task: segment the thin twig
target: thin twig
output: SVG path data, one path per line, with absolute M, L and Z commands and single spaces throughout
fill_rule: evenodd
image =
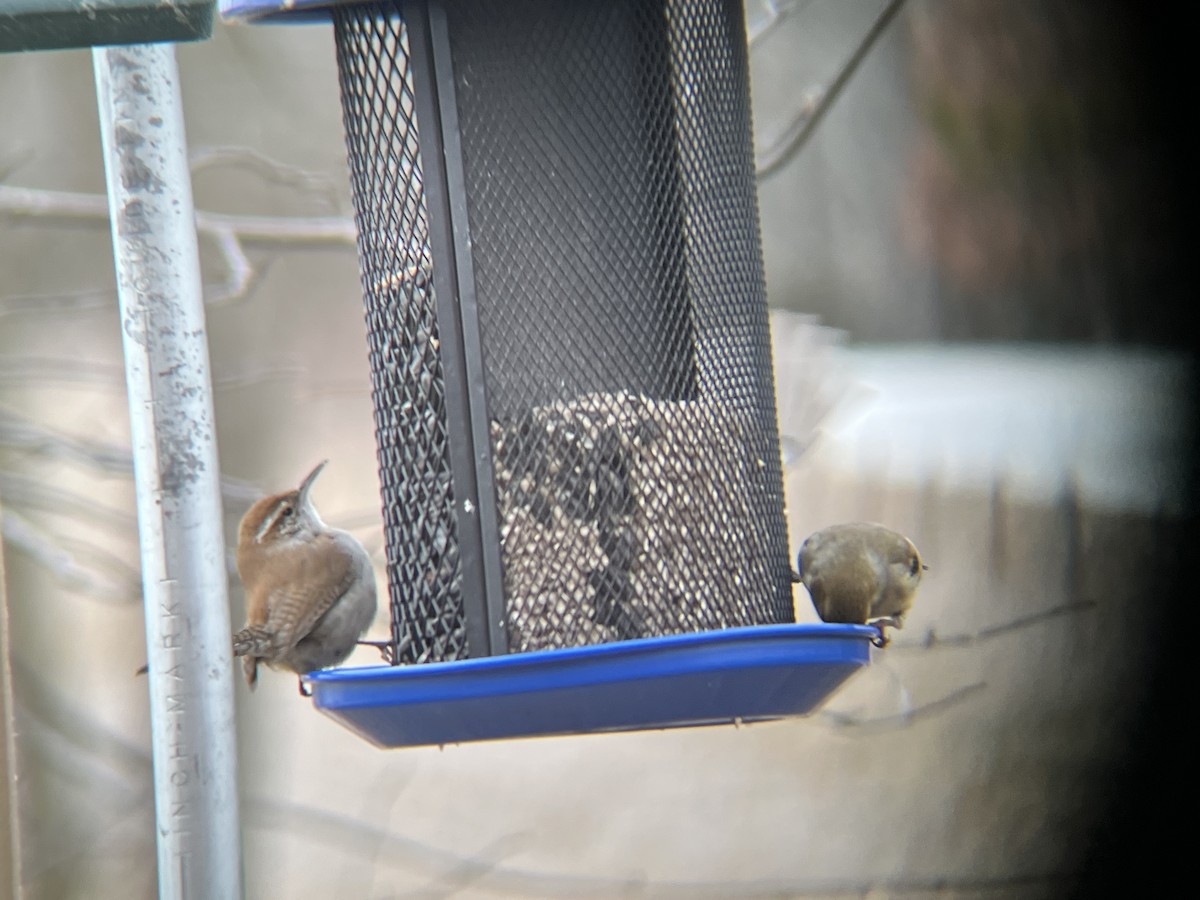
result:
M 922 638 L 916 641 L 893 642 L 889 651 L 919 650 L 923 651 L 936 647 L 967 646 L 1022 629 L 1056 618 L 1094 609 L 1098 605 L 1093 601 L 1075 601 L 1059 605 L 970 633 L 944 636 L 940 635 L 931 627 Z
M 196 210 L 196 229 L 205 234 L 232 232 L 242 241 L 255 245 L 355 246 L 356 228 L 350 217 L 288 217 L 233 215 Z M 74 221 L 90 225 L 107 225 L 109 215 L 108 202 L 104 195 L 25 188 L 0 184 L 0 214 L 18 220 Z
M 755 165 L 758 178 L 763 179 L 774 173 L 797 154 L 811 136 L 815 129 L 874 45 L 898 12 L 904 0 L 889 0 L 858 46 L 843 65 L 826 89 L 807 92 L 801 106 L 796 112 L 783 132 L 756 156 Z
M 318 196 L 329 209 L 337 211 L 340 207 L 341 196 L 335 181 L 324 174 L 309 171 L 275 159 L 249 147 L 239 146 L 222 146 L 196 149 L 189 154 L 189 167 L 193 175 L 208 169 L 223 167 L 244 169 L 252 172 L 268 183 L 297 189 L 307 194 Z
M 6 544 L 12 549 L 21 551 L 31 560 L 51 573 L 56 580 L 65 586 L 106 602 L 126 602 L 138 596 L 133 588 L 137 577 L 127 570 L 118 582 L 97 578 L 94 572 L 102 568 L 115 569 L 120 560 L 94 547 L 83 548 L 78 543 L 52 538 L 8 505 L 0 522 L 0 531 Z M 76 557 L 81 549 L 86 549 L 91 556 L 108 556 L 97 566 L 95 558 L 88 564 L 83 563 Z
M 0 355 L 0 382 L 30 382 L 42 388 L 49 383 L 80 384 L 93 388 L 99 385 L 124 390 L 124 369 L 120 364 L 88 359 Z
M 876 718 L 863 718 L 830 710 L 822 710 L 819 714 L 819 718 L 840 730 L 855 731 L 858 735 L 907 727 L 922 719 L 933 717 L 959 704 L 987 686 L 985 682 L 976 682 L 955 690 L 941 698 L 901 712 Z
M 0 445 L 6 449 L 23 451 L 41 458 L 58 459 L 76 463 L 83 463 L 96 470 L 109 474 L 128 476 L 132 474 L 132 456 L 128 446 L 63 434 L 41 425 L 0 407 Z M 220 481 L 223 500 L 236 505 L 248 505 L 265 494 L 262 488 L 246 480 L 223 474 Z
M 136 518 L 132 513 L 95 502 L 81 493 L 57 488 L 40 479 L 29 478 L 6 471 L 0 473 L 0 494 L 6 504 L 63 514 L 77 520 L 86 517 L 109 526 L 133 529 L 136 524 Z
M 763 38 L 773 31 L 787 18 L 810 5 L 811 0 L 769 0 L 765 0 L 762 5 L 766 7 L 767 14 L 765 19 L 756 19 L 748 24 L 748 44 L 752 49 Z
M 127 475 L 132 472 L 131 452 L 128 446 L 61 433 L 32 421 L 0 406 L 0 446 L 25 452 L 39 457 L 85 463 L 90 467 L 106 473 Z
M 93 289 L 46 294 L 38 293 L 11 295 L 0 297 L 0 316 L 27 313 L 45 314 L 66 311 L 75 311 L 113 307 L 116 301 L 113 292 Z
M 226 281 L 214 287 L 206 286 L 206 301 L 213 304 L 218 304 L 244 298 L 249 295 L 256 283 L 255 268 L 246 255 L 236 233 L 228 229 L 222 229 L 207 234 L 208 238 L 214 241 L 222 256 L 227 274 Z
M 246 246 L 273 247 L 355 247 L 357 231 L 353 220 L 348 217 L 282 217 L 233 215 L 196 210 L 195 225 L 198 236 L 212 242 L 219 252 L 227 275 L 224 281 L 209 288 L 208 303 L 225 303 L 246 298 L 263 276 L 263 267 L 252 264 L 245 251 Z M 19 221 L 25 220 L 76 223 L 91 227 L 107 226 L 109 217 L 108 201 L 104 195 L 25 188 L 0 184 L 0 215 Z M 5 309 L 13 301 L 5 300 L 0 312 L 13 311 Z M 19 309 L 29 308 L 27 296 Z M 83 295 L 90 300 L 93 294 Z

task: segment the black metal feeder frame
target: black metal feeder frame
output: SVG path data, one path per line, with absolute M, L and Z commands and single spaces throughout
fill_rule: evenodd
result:
M 756 720 L 808 712 L 869 658 L 870 628 L 795 625 L 753 161 L 744 13 L 739 0 L 423 0 L 354 4 L 228 0 L 224 15 L 253 19 L 313 16 L 333 20 L 367 320 L 387 547 L 394 667 L 329 671 L 309 676 L 317 705 L 375 742 L 389 746 L 513 736 Z

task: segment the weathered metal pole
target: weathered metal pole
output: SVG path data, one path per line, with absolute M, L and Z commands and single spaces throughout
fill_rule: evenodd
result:
M 230 629 L 216 442 L 193 205 L 174 47 L 168 44 L 95 48 L 93 52 L 117 275 L 133 447 L 148 653 L 160 898 L 237 898 L 242 892 Z

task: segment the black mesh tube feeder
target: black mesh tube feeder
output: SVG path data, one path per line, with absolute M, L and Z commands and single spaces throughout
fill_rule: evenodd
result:
M 394 666 L 324 671 L 308 676 L 316 706 L 382 746 L 761 720 L 808 713 L 870 658 L 870 627 L 795 624 L 754 176 L 744 13 L 740 0 L 428 0 L 354 4 L 225 0 L 224 15 L 251 20 L 314 18 L 333 22 L 359 245 L 387 544 Z

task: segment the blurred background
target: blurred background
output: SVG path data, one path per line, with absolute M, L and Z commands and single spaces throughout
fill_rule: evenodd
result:
M 760 197 L 793 548 L 818 527 L 850 519 L 879 520 L 911 535 L 931 568 L 899 639 L 812 718 L 753 726 L 380 752 L 313 711 L 290 678 L 267 673 L 255 695 L 237 686 L 239 754 L 248 897 L 1063 897 L 1180 868 L 1179 838 L 1153 809 L 1181 784 L 1182 664 L 1193 457 L 1193 328 L 1182 241 L 1191 163 L 1182 156 L 1184 53 L 1178 22 L 1130 4 L 1050 0 L 747 0 Z M 132 673 L 145 660 L 127 410 L 90 52 L 75 50 L 0 55 L 0 514 L 10 696 L 0 760 L 17 775 L 0 828 L 26 898 L 156 896 L 147 686 Z M 320 458 L 332 459 L 315 492 L 326 520 L 354 532 L 384 566 L 369 381 L 331 28 L 218 26 L 212 41 L 178 47 L 202 252 L 228 540 L 252 499 L 293 484 Z M 804 589 L 796 591 L 797 618 L 815 619 Z M 241 594 L 232 578 L 233 621 L 242 621 Z

